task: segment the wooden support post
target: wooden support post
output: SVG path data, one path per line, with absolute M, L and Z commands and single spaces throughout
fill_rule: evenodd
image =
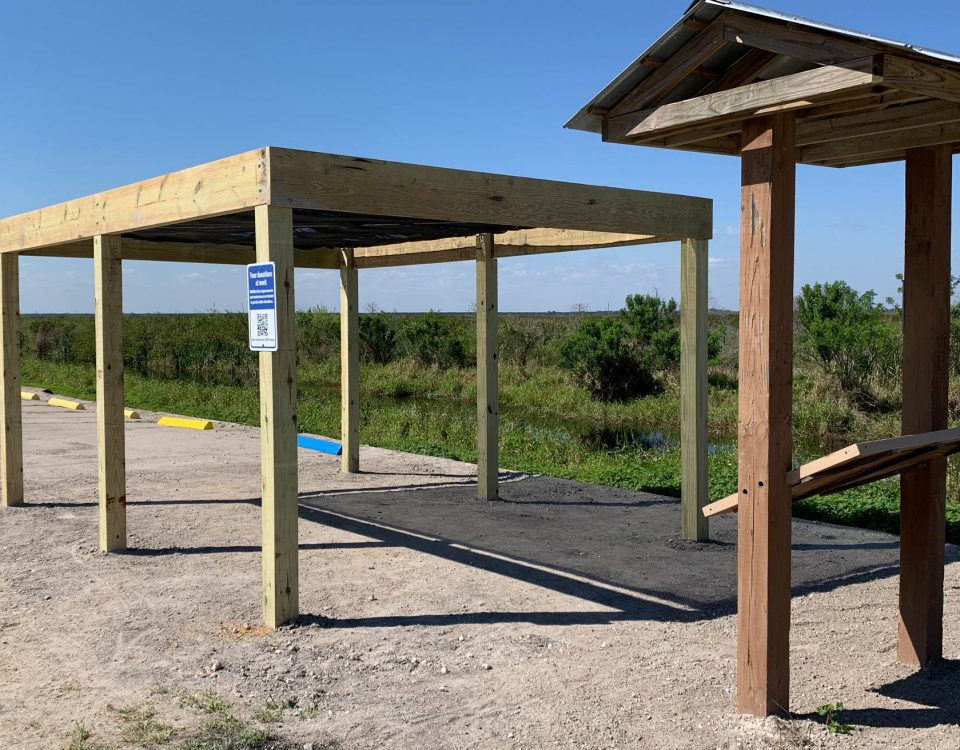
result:
M 24 501 L 23 482 L 22 428 L 20 386 L 19 303 L 19 256 L 14 253 L 2 253 L 0 257 L 0 381 L 2 385 L 2 398 L 0 402 L 2 429 L 0 436 L 0 478 L 2 485 L 0 504 L 7 507 L 22 505 Z
M 482 500 L 498 500 L 498 471 L 499 461 L 498 442 L 499 420 L 498 395 L 498 315 L 497 262 L 494 256 L 494 242 L 492 233 L 485 233 L 477 236 L 476 310 L 477 334 L 477 408 L 478 428 L 477 439 L 478 461 L 478 498 Z
M 340 250 L 340 298 L 341 372 L 341 438 L 342 444 L 341 471 L 345 473 L 359 473 L 359 320 L 358 297 L 358 272 L 354 260 L 354 251 L 351 247 Z
M 96 374 L 97 408 L 99 523 L 99 548 L 102 553 L 126 549 L 125 425 L 122 338 L 122 278 L 121 239 L 119 235 L 99 235 L 94 238 L 93 252 L 95 281 Z
M 691 239 L 682 241 L 681 252 L 681 443 L 682 477 L 681 494 L 682 536 L 686 539 L 702 541 L 709 539 L 709 523 L 701 509 L 708 504 L 707 367 L 708 305 L 707 269 L 708 265 L 708 243 L 704 240 Z
M 903 294 L 903 381 L 902 432 L 906 435 L 947 428 L 950 321 L 951 188 L 952 146 L 909 149 L 906 160 L 906 231 Z M 942 657 L 942 645 L 946 480 L 946 458 L 939 457 L 901 473 L 901 570 L 899 608 L 898 661 L 923 667 Z
M 791 493 L 786 474 L 792 467 L 792 370 L 796 119 L 790 112 L 745 121 L 743 134 L 742 161 L 738 452 L 739 456 L 737 704 L 740 712 L 758 715 L 786 712 L 789 707 L 789 656 L 791 545 Z
M 298 522 L 296 332 L 294 288 L 294 262 L 292 209 L 269 205 L 255 207 L 256 256 L 258 262 L 274 262 L 276 269 L 275 285 L 278 350 L 274 352 L 260 352 L 261 470 L 262 484 L 262 564 L 263 616 L 266 626 L 273 628 L 295 619 L 299 610 L 298 581 Z

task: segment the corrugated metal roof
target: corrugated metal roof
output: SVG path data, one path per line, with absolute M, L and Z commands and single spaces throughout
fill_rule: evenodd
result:
M 960 64 L 960 57 L 893 40 L 862 33 L 732 0 L 697 0 L 688 9 L 681 19 L 578 112 L 564 127 L 592 132 L 600 132 L 602 118 L 589 112 L 594 109 L 609 109 L 653 72 L 652 68 L 643 65 L 642 61 L 649 57 L 664 60 L 675 54 L 699 32 L 687 24 L 692 20 L 709 23 L 728 10 L 804 27 L 811 30 L 840 35 L 890 51 L 906 51 L 934 62 L 946 62 L 952 64 Z

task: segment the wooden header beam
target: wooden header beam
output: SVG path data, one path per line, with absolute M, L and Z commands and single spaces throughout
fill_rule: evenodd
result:
M 531 229 L 506 232 L 495 236 L 494 257 L 505 258 L 538 254 L 629 246 L 675 241 L 681 238 L 631 234 L 551 229 Z M 361 269 L 476 260 L 476 235 L 467 237 L 461 237 L 358 248 L 354 251 L 355 267 Z M 123 255 L 125 260 L 228 264 L 247 264 L 255 261 L 255 249 L 249 246 L 204 243 L 164 242 L 124 238 Z M 334 248 L 295 249 L 296 268 L 339 269 L 338 250 Z M 41 249 L 24 251 L 20 255 L 32 257 L 92 258 L 93 241 L 78 241 Z
M 270 203 L 298 208 L 527 227 L 553 227 L 567 229 L 650 234 L 708 239 L 712 236 L 712 201 L 700 198 L 431 167 L 271 147 L 267 149 L 270 175 Z
M 712 236 L 712 200 L 703 198 L 465 171 L 268 147 L 0 220 L 0 252 L 24 252 L 92 240 L 93 236 L 131 234 L 141 230 L 247 211 L 264 204 L 289 208 L 531 228 L 552 227 L 564 230 L 639 234 L 648 237 L 708 239 Z M 189 256 L 187 242 L 177 251 Z

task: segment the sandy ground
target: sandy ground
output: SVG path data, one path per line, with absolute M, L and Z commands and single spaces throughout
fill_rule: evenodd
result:
M 305 450 L 300 453 L 302 625 L 268 634 L 259 630 L 258 430 L 219 423 L 210 433 L 159 427 L 146 418 L 127 427 L 129 553 L 103 556 L 96 553 L 96 464 L 94 412 L 66 412 L 40 402 L 24 402 L 27 506 L 0 512 L 0 747 L 56 749 L 73 723 L 81 720 L 100 744 L 124 748 L 117 708 L 146 705 L 186 733 L 201 720 L 178 696 L 212 689 L 249 717 L 270 698 L 289 706 L 274 731 L 300 746 L 334 741 L 342 748 L 764 748 L 769 747 L 960 748 L 960 561 L 947 565 L 946 664 L 923 675 L 895 664 L 897 544 L 892 536 L 795 521 L 791 722 L 738 717 L 732 713 L 735 657 L 735 520 L 719 519 L 710 545 L 678 541 L 679 509 L 674 500 L 539 477 L 507 476 L 501 504 L 474 501 L 470 464 L 364 448 L 360 476 L 339 476 L 337 459 Z M 833 736 L 812 720 L 817 705 L 842 700 L 853 736 Z

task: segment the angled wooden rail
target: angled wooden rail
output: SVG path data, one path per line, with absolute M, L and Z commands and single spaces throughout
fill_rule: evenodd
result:
M 857 443 L 803 465 L 787 474 L 793 500 L 798 500 L 816 495 L 826 495 L 849 489 L 898 474 L 910 467 L 930 460 L 960 452 L 960 429 L 949 429 L 861 443 Z M 709 517 L 738 511 L 739 495 L 735 493 L 704 507 L 702 515 Z

